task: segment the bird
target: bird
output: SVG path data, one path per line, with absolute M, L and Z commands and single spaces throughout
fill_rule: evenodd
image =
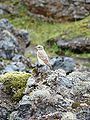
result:
M 39 65 L 48 66 L 49 66 L 50 70 L 52 67 L 50 63 L 49 58 L 46 52 L 45 51 L 43 46 L 42 45 L 38 45 L 35 47 L 37 51 L 37 58 Z

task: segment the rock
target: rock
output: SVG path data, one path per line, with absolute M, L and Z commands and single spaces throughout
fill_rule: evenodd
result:
M 0 50 L 1 48 L 0 53 L 0 57 L 4 58 L 7 59 L 5 58 L 11 59 L 14 55 L 15 52 L 16 54 L 18 50 L 19 52 L 19 48 L 18 43 L 16 39 L 9 31 L 6 30 L 2 32 L 0 38 Z
M 15 28 L 14 27 L 7 19 L 1 19 L 0 22 L 0 57 L 7 59 L 12 59 L 17 53 L 22 54 L 24 54 L 25 49 L 29 44 L 29 37 L 28 37 L 29 35 L 27 31 L 25 30 L 18 30 Z
M 32 64 L 30 59 L 29 58 L 25 58 L 23 55 L 19 54 L 15 54 L 15 55 L 12 59 L 12 61 L 18 63 L 19 62 L 26 66 L 30 68 L 31 66 L 32 68 Z
M 30 77 L 27 81 L 27 82 L 24 94 L 26 94 L 30 93 L 30 91 L 33 87 L 37 86 L 36 81 L 35 83 L 35 78 L 34 77 Z
M 12 58 L 12 61 L 17 62 L 23 61 L 21 60 L 25 57 L 23 55 L 17 54 Z
M 47 73 L 43 73 L 43 70 L 42 72 L 39 76 L 39 74 L 35 75 L 34 74 L 30 77 L 28 79 L 25 90 L 26 94 L 25 92 L 26 95 L 24 95 L 18 104 L 17 110 L 14 110 L 11 114 L 10 120 L 18 119 L 23 120 L 48 120 L 54 119 L 65 120 L 78 120 L 76 119 L 84 120 L 87 118 L 89 118 L 89 111 L 88 107 L 90 103 L 89 104 L 90 96 L 89 90 L 90 92 L 90 72 L 85 71 L 83 72 L 75 71 L 66 75 L 66 73 L 65 71 L 61 69 L 56 69 L 58 70 L 49 70 Z M 30 90 L 27 90 L 27 86 L 28 88 Z M 85 109 L 85 110 L 83 109 L 84 107 Z M 43 75 L 45 74 L 45 76 Z
M 45 85 L 44 87 L 43 85 L 41 89 L 40 88 L 32 92 L 33 93 L 29 96 L 27 96 L 25 95 L 20 102 L 17 115 L 16 114 L 15 118 L 23 119 L 21 118 L 25 119 L 33 117 L 35 117 L 35 119 L 41 119 L 45 118 L 49 116 L 49 117 L 54 116 L 56 119 L 57 117 L 53 115 L 59 111 L 57 110 L 61 111 L 59 110 L 65 111 L 63 107 L 69 106 L 68 102 L 67 101 L 63 101 L 64 99 L 59 95 L 52 96 L 50 92 L 50 89 L 46 89 Z M 60 117 L 61 119 L 61 116 L 57 116 Z
M 89 120 L 90 118 L 90 108 L 86 106 L 87 107 L 83 106 L 85 107 L 79 107 L 77 110 L 77 114 L 76 115 L 78 120 Z
M 25 71 L 26 67 L 22 62 L 11 62 L 9 66 L 8 64 L 4 69 L 5 74 L 7 72 L 20 71 Z
M 0 71 L 3 70 L 5 65 L 4 66 L 4 62 L 0 62 Z
M 18 31 L 17 30 L 15 34 L 17 37 L 21 37 L 23 41 L 21 42 L 23 42 L 27 45 L 25 46 L 28 46 L 30 39 L 29 38 L 29 34 L 27 30 L 22 29 Z
M 13 14 L 13 15 L 17 13 L 14 7 L 15 6 L 3 4 L 0 3 L 0 13 L 1 15 L 8 14 Z
M 62 74 L 59 69 L 54 71 L 54 72 L 52 72 L 52 74 L 51 74 L 47 77 L 47 83 L 54 91 L 56 91 L 58 94 L 62 95 L 63 97 L 68 97 L 70 95 L 70 90 L 72 88 L 73 85 L 72 85 L 72 81 L 71 81 L 66 76 L 62 76 Z M 70 88 L 70 89 L 69 88 Z
M 4 18 L 0 20 L 0 29 L 4 30 L 8 30 L 9 31 L 14 29 L 14 26 L 6 19 Z
M 2 82 L 0 82 L 0 92 L 4 87 L 4 86 Z M 0 95 L 0 97 L 1 97 L 1 96 Z
M 19 105 L 22 105 L 31 104 L 31 100 L 29 95 L 25 95 L 21 98 L 23 99 L 19 102 Z
M 54 1 L 50 0 L 30 0 L 32 1 L 26 0 L 22 0 L 24 4 L 26 4 L 28 6 L 30 13 L 30 15 L 34 15 L 33 16 L 41 18 L 47 21 L 54 21 L 58 22 L 70 20 L 75 20 L 75 19 L 79 20 L 84 18 L 90 14 L 90 6 L 88 0 L 87 2 L 84 0 L 76 1 L 78 0 L 58 0 Z
M 69 79 L 70 80 L 73 82 L 73 89 L 72 90 L 74 95 L 82 95 L 89 92 L 87 91 L 90 90 L 89 88 L 90 86 L 90 74 L 89 76 L 90 72 L 81 72 L 83 73 L 79 72 L 73 72 L 71 73 L 67 76 Z
M 58 112 L 53 112 L 55 113 L 51 113 L 47 115 L 43 115 L 42 117 L 39 117 L 39 120 L 51 120 L 55 118 L 59 120 L 61 120 L 61 114 Z
M 63 113 L 63 115 L 61 119 L 62 120 L 77 120 L 76 115 L 71 112 L 65 112 L 67 113 Z
M 19 107 L 19 111 L 14 112 L 11 114 L 11 118 L 10 118 L 11 120 L 29 120 L 30 116 L 32 115 L 32 112 L 33 112 L 30 105 L 27 104 L 26 105 L 23 105 Z M 12 119 L 11 118 L 12 118 Z
M 0 119 L 3 120 L 8 120 L 9 116 L 9 112 L 5 107 L 1 107 L 0 105 Z
M 81 37 L 80 38 L 76 38 L 70 41 L 63 41 L 65 40 L 61 41 L 63 40 L 59 40 L 58 39 L 57 44 L 61 49 L 67 49 L 77 52 L 78 53 L 82 52 L 81 53 L 85 52 L 89 52 L 90 50 L 90 39 L 89 38 L 85 38 Z
M 64 69 L 66 73 L 70 73 L 70 72 L 74 71 L 75 64 L 75 60 L 74 62 L 73 58 L 65 57 L 54 57 L 56 58 L 52 58 L 50 61 L 52 65 L 52 67 L 55 71 L 55 69 L 60 69 L 58 68 Z
M 0 74 L 3 74 L 8 72 L 21 71 L 25 71 L 31 73 L 32 63 L 31 65 L 31 60 L 27 58 L 26 58 L 22 55 L 18 54 L 14 54 L 16 55 L 12 58 L 12 61 L 7 61 L 9 60 L 2 62 L 0 62 Z

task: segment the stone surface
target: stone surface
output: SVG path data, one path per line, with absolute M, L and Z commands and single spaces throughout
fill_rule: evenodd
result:
M 55 0 L 57 1 L 51 0 L 22 0 L 28 7 L 31 14 L 32 15 L 42 18 L 45 20 L 50 21 L 54 21 L 58 22 L 70 20 L 80 19 L 84 18 L 90 14 L 90 1 L 86 0 L 78 0 L 80 1 L 74 0 Z
M 67 74 L 68 73 L 73 71 L 75 66 L 75 62 L 72 58 L 66 57 L 54 57 L 56 58 L 52 58 L 50 61 L 52 65 L 52 67 L 55 71 L 55 69 L 59 69 L 60 68 L 65 70 Z
M 14 55 L 15 52 L 16 54 L 18 50 L 19 52 L 19 47 L 18 43 L 16 39 L 13 35 L 13 33 L 12 35 L 9 31 L 5 30 L 2 32 L 1 31 L 0 40 L 0 57 L 11 59 Z
M 0 119 L 3 120 L 8 120 L 9 114 L 8 110 L 5 108 L 0 106 Z
M 76 71 L 78 72 L 73 72 L 68 75 L 69 80 L 71 80 L 73 84 L 73 89 L 72 90 L 74 95 L 82 95 L 86 93 L 88 93 L 88 92 L 90 89 L 89 90 L 90 84 L 90 73 L 88 72 L 83 71 L 85 72 L 80 72 Z
M 83 120 L 87 119 L 88 120 L 90 117 L 89 103 L 90 99 L 90 72 L 85 71 L 83 72 L 75 71 L 71 72 L 67 76 L 65 71 L 61 69 L 53 70 L 49 70 L 45 72 L 42 71 L 40 75 L 39 69 L 41 69 L 42 68 L 38 68 L 38 74 L 33 73 L 33 74 L 27 81 L 27 82 L 24 94 L 18 105 L 17 109 L 13 110 L 13 112 L 11 112 L 10 119 L 11 120 L 51 120 L 55 119 L 64 120 Z M 27 86 L 28 88 L 30 90 L 27 90 Z M 2 82 L 1 85 L 2 87 Z
M 17 13 L 13 5 L 9 5 L 3 4 L 0 3 L 0 15 L 10 14 L 14 14 L 12 15 L 16 14 L 17 14 Z
M 22 62 L 13 62 L 11 63 L 5 67 L 3 72 L 7 73 L 6 72 L 21 71 L 25 71 L 26 67 Z
M 67 49 L 78 52 L 89 52 L 90 50 L 90 39 L 89 38 L 85 38 L 81 37 L 82 38 L 76 38 L 70 41 L 60 40 L 57 41 L 57 45 L 60 46 L 61 49 Z
M 28 37 L 29 35 L 27 31 L 25 30 L 19 30 L 14 27 L 7 19 L 1 19 L 0 22 L 0 57 L 7 59 L 11 59 L 16 55 L 14 54 L 21 53 L 21 54 L 24 53 L 25 49 L 29 43 L 29 37 Z
M 76 115 L 71 112 L 65 112 L 67 113 L 63 113 L 63 116 L 61 120 L 77 120 Z

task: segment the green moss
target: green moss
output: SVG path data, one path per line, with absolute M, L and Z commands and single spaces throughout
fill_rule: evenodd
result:
M 5 87 L 4 91 L 6 92 L 6 93 L 11 95 L 11 99 L 14 101 L 19 101 L 21 98 L 23 94 L 23 92 L 25 88 L 27 80 L 31 75 L 31 74 L 23 72 L 10 72 L 12 73 L 7 73 L 3 75 L 0 75 L 0 81 L 4 83 Z
M 72 108 L 75 109 L 78 107 L 80 107 L 80 102 L 76 102 L 72 104 Z

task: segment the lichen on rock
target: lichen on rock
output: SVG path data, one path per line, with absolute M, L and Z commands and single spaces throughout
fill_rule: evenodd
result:
M 24 91 L 27 80 L 31 75 L 31 74 L 23 72 L 9 72 L 11 73 L 7 73 L 3 75 L 0 75 L 0 82 L 3 82 L 5 86 L 4 90 L 7 94 L 11 95 L 11 99 L 14 101 L 19 101 L 23 94 L 23 89 Z

